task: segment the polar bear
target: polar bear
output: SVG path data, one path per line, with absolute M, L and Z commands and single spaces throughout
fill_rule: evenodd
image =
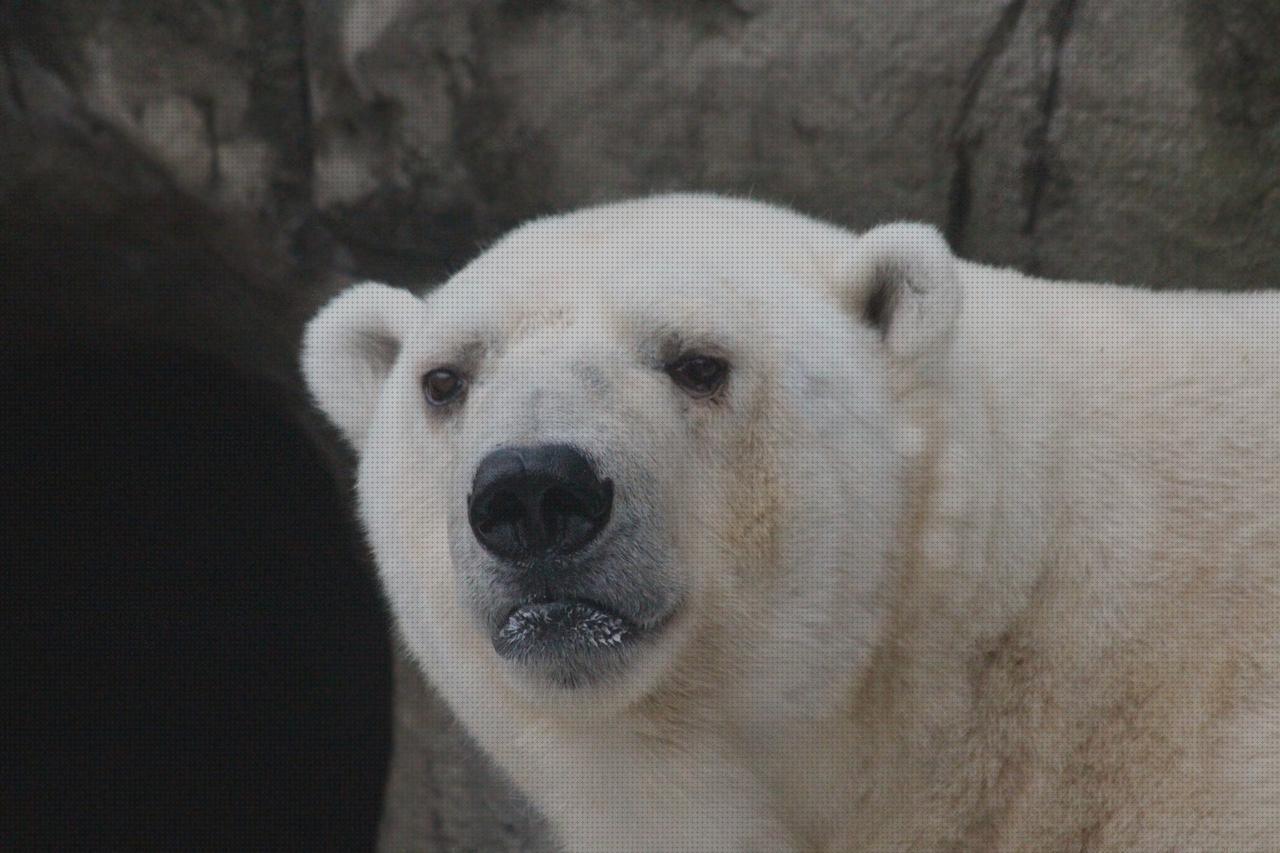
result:
M 680 193 L 591 208 L 520 226 L 426 297 L 370 282 L 341 293 L 306 328 L 301 365 L 312 396 L 358 452 L 358 509 L 406 646 L 471 734 L 546 816 L 565 851 L 1280 850 L 1280 296 L 1175 293 L 1047 281 L 958 259 L 928 225 L 893 223 L 858 234 L 759 202 Z

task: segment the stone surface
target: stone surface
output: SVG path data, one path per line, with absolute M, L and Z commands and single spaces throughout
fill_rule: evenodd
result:
M 156 2 L 152 0 L 3 0 L 0 9 L 0 247 L 9 267 L 4 329 L 56 335 L 86 324 L 144 334 L 217 356 L 273 382 L 339 468 L 348 459 L 305 410 L 294 363 L 300 324 L 324 298 L 353 277 L 376 277 L 419 289 L 441 279 L 503 230 L 532 215 L 663 189 L 710 189 L 779 201 L 858 229 L 899 217 L 937 223 L 961 255 L 1054 276 L 1166 287 L 1257 288 L 1280 282 L 1280 2 L 1158 0 L 1138 5 L 1110 0 L 905 0 L 890 7 L 867 0 L 623 0 L 321 0 Z M 388 849 L 537 849 L 538 825 L 510 796 L 408 667 L 399 667 L 396 749 L 383 842 Z

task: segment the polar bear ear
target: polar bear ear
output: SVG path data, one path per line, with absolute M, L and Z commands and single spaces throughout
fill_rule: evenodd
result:
M 962 295 L 956 268 L 957 262 L 942 235 L 931 225 L 902 222 L 877 226 L 857 238 L 851 260 L 845 269 L 843 283 L 847 310 L 878 331 L 891 354 L 898 358 L 911 360 L 942 347 L 950 336 L 960 312 Z
M 301 357 L 302 372 L 309 391 L 318 406 L 341 431 L 354 448 L 361 450 L 383 384 L 405 341 L 422 315 L 423 302 L 402 289 L 369 282 L 351 287 L 329 302 L 308 324 L 304 333 Z

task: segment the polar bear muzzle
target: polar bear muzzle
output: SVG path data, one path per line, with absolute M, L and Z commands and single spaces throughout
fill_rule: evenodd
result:
M 625 664 L 618 655 L 647 632 L 634 618 L 651 615 L 619 612 L 643 599 L 616 582 L 617 562 L 608 542 L 600 542 L 614 511 L 614 483 L 602 475 L 584 451 L 570 444 L 552 443 L 527 446 L 504 446 L 488 454 L 477 464 L 467 502 L 467 517 L 473 537 L 489 556 L 486 586 L 499 593 L 489 609 L 490 638 L 496 652 L 505 659 L 535 671 L 559 687 L 575 687 L 595 681 Z M 627 548 L 627 543 L 613 542 L 614 547 Z

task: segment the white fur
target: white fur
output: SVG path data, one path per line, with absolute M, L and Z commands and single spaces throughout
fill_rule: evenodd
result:
M 418 661 L 471 733 L 548 817 L 567 851 L 1137 850 L 1268 850 L 1280 848 L 1280 714 L 1277 702 L 1280 548 L 1280 297 L 1156 292 L 1051 282 L 957 260 L 927 225 L 885 225 L 861 237 L 765 204 L 682 194 L 590 209 L 521 227 L 421 302 L 368 284 L 333 303 L 309 327 L 302 363 L 314 397 L 361 451 L 360 509 L 398 625 Z M 460 509 L 478 459 L 503 443 L 569 440 L 598 452 L 622 489 L 646 495 L 654 583 L 682 603 L 658 642 L 635 658 L 625 678 L 573 691 L 539 684 L 498 658 L 471 609 L 485 572 Z M 686 399 L 653 364 L 655 340 L 674 329 L 685 340 L 724 352 L 734 367 L 724 403 L 706 406 Z M 472 376 L 466 400 L 447 417 L 427 411 L 418 389 L 422 373 L 447 362 Z M 896 288 L 891 317 L 877 330 L 861 319 L 870 297 L 888 283 Z
M 363 446 L 365 435 L 384 381 L 401 348 L 401 343 L 412 331 L 414 322 L 422 310 L 421 302 L 405 291 L 367 281 L 349 288 L 329 302 L 307 327 L 303 342 L 301 360 L 303 372 L 316 403 L 343 432 L 358 450 Z

